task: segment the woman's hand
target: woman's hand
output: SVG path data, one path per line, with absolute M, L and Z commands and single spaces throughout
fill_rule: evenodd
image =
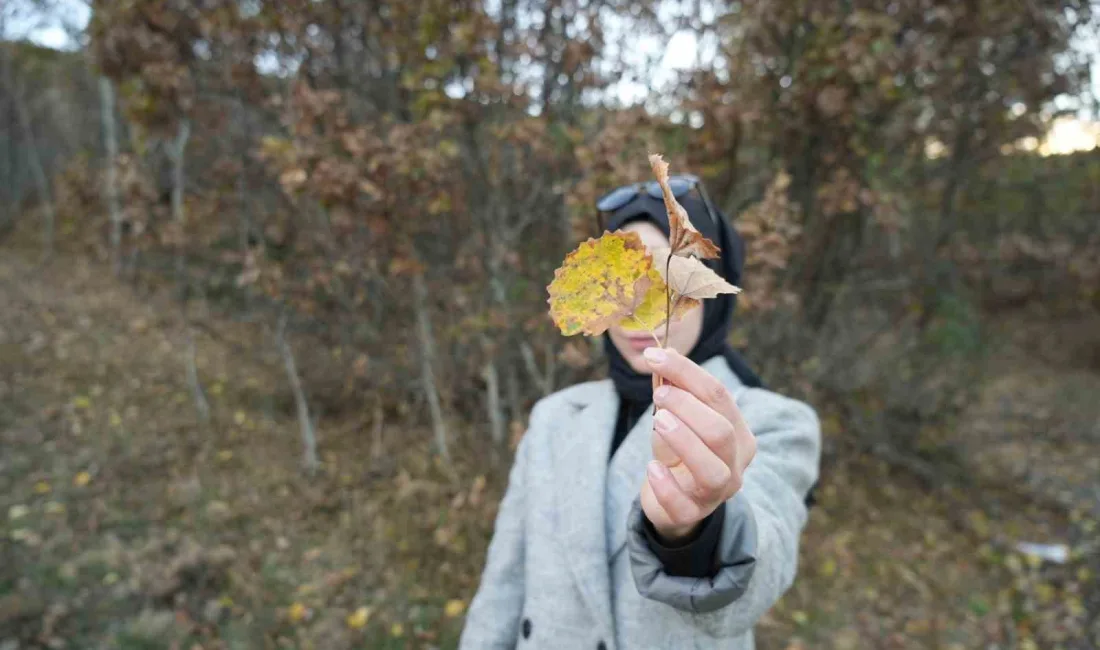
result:
M 641 490 L 641 506 L 663 541 L 674 544 L 690 536 L 702 520 L 741 488 L 743 473 L 756 453 L 756 439 L 746 425 L 732 396 L 720 382 L 691 360 L 671 349 L 647 348 L 644 355 L 653 372 L 669 382 L 654 390 L 654 403 L 657 408 L 652 439 L 654 461 L 649 462 L 646 479 Z

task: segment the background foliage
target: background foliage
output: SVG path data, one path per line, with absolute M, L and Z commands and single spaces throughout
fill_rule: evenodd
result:
M 1100 642 L 1094 463 L 1100 435 L 1087 389 L 1100 375 L 1100 149 L 1047 157 L 1035 148 L 1057 118 L 1095 107 L 1087 45 L 1097 41 L 1097 8 L 1084 0 L 859 2 L 654 2 L 638 0 L 355 1 L 93 1 L 90 21 L 71 51 L 50 50 L 16 38 L 0 41 L 0 305 L 0 364 L 14 372 L 0 379 L 0 492 L 7 512 L 0 576 L 0 647 L 34 647 L 424 647 L 452 645 L 476 581 L 510 452 L 536 398 L 602 371 L 600 343 L 560 338 L 546 315 L 545 288 L 565 253 L 599 230 L 594 199 L 621 183 L 650 177 L 646 153 L 663 152 L 675 171 L 695 171 L 747 241 L 749 257 L 734 342 L 771 385 L 818 405 L 828 434 L 822 500 L 807 535 L 802 581 L 760 629 L 764 647 L 1083 647 Z M 45 1 L 0 6 L 0 35 L 69 5 Z M 1027 535 L 1070 545 L 1072 562 L 1050 566 L 1012 550 Z M 693 64 L 669 71 L 665 47 L 677 54 L 687 34 L 698 44 Z

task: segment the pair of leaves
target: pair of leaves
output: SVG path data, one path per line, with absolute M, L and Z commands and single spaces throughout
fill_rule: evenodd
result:
M 695 301 L 711 298 L 723 293 L 739 293 L 740 289 L 728 282 L 702 263 L 699 259 L 714 259 L 720 257 L 720 249 L 693 226 L 685 210 L 676 199 L 669 184 L 668 165 L 658 153 L 649 156 L 650 165 L 661 188 L 670 226 L 670 248 L 653 250 L 654 260 L 665 281 L 680 299 Z
M 701 304 L 701 300 L 739 291 L 695 257 L 713 258 L 719 256 L 719 248 L 697 231 L 669 187 L 668 166 L 659 155 L 651 155 L 650 162 L 662 190 L 670 225 L 670 247 L 648 251 L 636 232 L 605 232 L 599 239 L 589 239 L 568 255 L 548 288 L 551 317 L 564 335 L 599 335 L 615 324 L 627 330 L 653 332 L 667 320 L 675 320 Z

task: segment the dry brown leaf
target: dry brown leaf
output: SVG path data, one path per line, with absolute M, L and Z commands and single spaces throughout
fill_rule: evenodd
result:
M 674 293 L 684 299 L 699 300 L 713 298 L 723 293 L 736 294 L 740 292 L 740 288 L 733 285 L 709 268 L 699 259 L 692 257 L 683 257 L 671 254 L 671 250 L 667 248 L 657 248 L 652 251 L 653 263 Z
M 678 202 L 673 194 L 669 185 L 668 163 L 664 161 L 660 154 L 650 154 L 649 159 L 651 167 L 662 190 L 664 201 L 669 218 L 670 234 L 670 246 L 673 253 L 678 256 L 694 256 L 706 259 L 719 257 L 720 249 L 712 242 L 700 234 L 691 223 L 686 211 Z

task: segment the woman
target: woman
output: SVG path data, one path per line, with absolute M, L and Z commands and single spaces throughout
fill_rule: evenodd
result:
M 799 535 L 808 515 L 804 501 L 817 476 L 820 448 L 819 422 L 811 407 L 769 391 L 726 343 L 735 307 L 735 297 L 724 294 L 671 324 L 666 350 L 651 348 L 653 338 L 614 328 L 604 337 L 611 378 L 569 387 L 537 402 L 518 450 L 497 518 L 479 590 L 471 603 L 459 647 L 465 650 L 528 648 L 592 649 L 695 648 L 752 649 L 754 625 L 791 584 L 796 574 Z M 668 216 L 658 190 L 642 185 L 621 187 L 601 200 L 611 230 L 636 231 L 648 247 L 668 246 Z M 715 211 L 693 178 L 679 176 L 671 185 L 696 227 L 722 249 L 713 267 L 734 285 L 740 283 L 744 245 L 723 216 Z M 652 392 L 651 373 L 664 377 L 665 386 Z

